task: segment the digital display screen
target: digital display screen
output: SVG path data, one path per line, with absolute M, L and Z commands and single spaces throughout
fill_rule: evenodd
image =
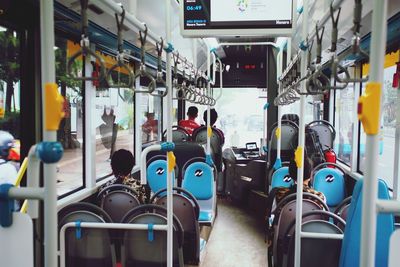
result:
M 258 148 L 257 149 L 257 145 L 254 141 L 254 143 L 247 143 L 246 145 L 246 149 L 249 150 L 257 150 Z
M 185 35 L 185 31 L 189 30 L 217 30 L 216 32 L 224 33 L 223 30 L 258 29 L 272 29 L 279 30 L 292 28 L 293 7 L 293 0 L 183 0 L 183 35 Z M 205 32 L 198 35 L 206 35 L 209 33 Z

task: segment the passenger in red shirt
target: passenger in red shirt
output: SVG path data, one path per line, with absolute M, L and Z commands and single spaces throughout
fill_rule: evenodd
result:
M 200 125 L 194 120 L 196 119 L 198 115 L 198 111 L 197 107 L 193 106 L 190 106 L 187 113 L 189 119 L 185 120 L 181 120 L 178 125 L 182 127 L 191 135 L 196 128 L 200 127 Z

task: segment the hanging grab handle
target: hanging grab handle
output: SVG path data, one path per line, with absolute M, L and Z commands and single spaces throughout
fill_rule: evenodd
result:
M 125 10 L 122 6 L 122 10 L 121 19 L 120 21 L 117 12 L 115 15 L 117 27 L 117 50 L 118 48 L 117 62 L 108 70 L 107 75 L 107 80 L 109 87 L 114 88 L 129 88 L 133 87 L 134 79 L 134 74 L 131 68 L 126 64 L 124 60 L 123 43 L 123 38 L 122 33 L 123 29 L 123 25 L 125 18 Z M 127 83 L 114 83 L 112 76 L 112 72 L 118 68 L 121 68 L 126 70 L 128 74 L 128 79 Z
M 145 47 L 148 29 L 146 24 L 144 24 L 145 28 L 144 32 L 140 31 L 139 31 L 141 46 L 141 63 L 139 69 L 136 73 L 134 78 L 136 79 L 141 77 L 145 77 L 149 79 L 150 81 L 149 85 L 148 86 L 148 90 L 141 90 L 135 89 L 136 94 L 137 93 L 148 93 L 150 94 L 155 90 L 156 86 L 156 81 L 152 75 L 146 70 L 145 59 Z
M 157 65 L 156 84 L 161 84 L 165 89 L 165 91 L 157 90 L 157 93 L 150 93 L 154 96 L 165 97 L 168 93 L 168 87 L 164 78 L 163 79 L 162 64 L 162 54 L 164 45 L 164 41 L 161 37 L 161 41 L 156 43 L 156 48 L 158 57 L 157 60 L 158 64 Z
M 88 81 L 99 81 L 103 80 L 106 76 L 106 70 L 105 66 L 104 61 L 100 56 L 90 49 L 90 44 L 88 36 L 88 18 L 87 14 L 88 4 L 88 0 L 80 0 L 81 6 L 81 42 L 80 40 L 81 49 L 73 55 L 70 58 L 67 63 L 67 72 L 68 76 L 75 80 Z M 100 66 L 100 72 L 98 77 L 88 76 L 78 76 L 74 71 L 74 64 L 78 57 L 81 56 L 85 57 L 90 56 L 95 57 L 95 61 L 98 61 Z
M 335 16 L 333 7 L 333 3 L 331 3 L 330 8 L 330 13 L 332 24 L 331 43 L 331 47 L 330 52 L 335 53 L 336 53 L 337 48 L 338 32 L 338 24 L 341 11 L 341 6 L 339 9 L 338 7 L 338 12 L 336 16 L 335 18 Z

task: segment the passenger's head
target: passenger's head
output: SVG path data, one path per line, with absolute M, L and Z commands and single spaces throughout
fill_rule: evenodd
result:
M 3 159 L 7 160 L 9 155 L 10 149 L 12 148 L 13 144 L 14 138 L 9 132 L 3 131 L 0 130 L 0 158 Z
M 127 150 L 123 149 L 120 149 L 113 154 L 111 160 L 111 167 L 114 175 L 117 176 L 125 176 L 130 175 L 134 165 L 134 158 L 131 152 Z
M 153 119 L 155 118 L 153 117 L 155 117 L 153 112 L 148 112 L 147 111 L 146 116 L 148 120 Z
M 210 109 L 210 124 L 212 127 L 215 123 L 218 117 L 218 114 L 214 108 Z M 207 111 L 208 110 L 204 111 L 203 118 L 204 122 L 207 123 Z
M 198 114 L 198 108 L 194 106 L 190 106 L 188 109 L 187 114 L 187 116 L 191 119 L 197 118 Z
M 311 177 L 311 173 L 313 168 L 313 164 L 311 160 L 307 157 L 304 158 L 303 171 L 304 174 L 303 181 L 307 182 Z M 291 159 L 289 166 L 289 174 L 292 179 L 296 182 L 297 182 L 297 166 L 294 158 Z

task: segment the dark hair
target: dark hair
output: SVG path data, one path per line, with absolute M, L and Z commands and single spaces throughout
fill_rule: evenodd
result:
M 194 106 L 190 106 L 188 109 L 187 114 L 190 118 L 197 117 L 198 113 L 198 108 Z
M 311 172 L 313 168 L 313 164 L 311 160 L 307 157 L 305 157 L 304 160 L 303 168 L 304 178 L 302 179 L 309 179 L 311 176 Z M 289 165 L 289 174 L 291 178 L 295 181 L 297 181 L 297 166 L 295 161 L 294 158 L 292 158 Z
M 134 164 L 134 158 L 131 152 L 127 150 L 123 149 L 120 149 L 113 154 L 111 160 L 111 167 L 114 175 L 117 176 L 122 176 L 120 175 L 126 176 L 130 174 L 133 168 Z
M 210 124 L 212 127 L 215 123 L 218 117 L 218 114 L 214 108 L 210 109 Z M 203 119 L 206 124 L 207 122 L 207 110 L 205 110 L 203 115 Z

